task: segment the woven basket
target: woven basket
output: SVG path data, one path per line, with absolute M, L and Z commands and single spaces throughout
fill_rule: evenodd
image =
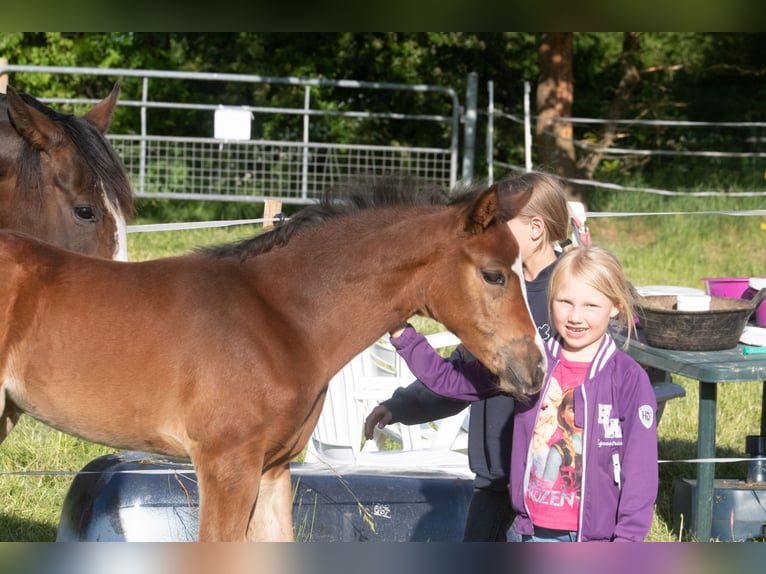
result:
M 698 351 L 722 350 L 736 347 L 740 337 L 749 318 L 766 293 L 765 288 L 751 301 L 722 297 L 711 297 L 710 311 L 677 311 L 675 307 L 677 300 L 676 295 L 660 296 L 638 296 L 635 307 L 648 344 L 655 347 L 668 349 Z

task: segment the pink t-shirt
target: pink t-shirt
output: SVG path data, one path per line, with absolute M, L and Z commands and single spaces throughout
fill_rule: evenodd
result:
M 562 356 L 555 370 L 539 410 L 531 445 L 531 460 L 528 485 L 525 493 L 526 505 L 532 522 L 537 526 L 558 530 L 577 531 L 581 492 L 582 460 L 582 430 L 574 426 L 574 390 L 584 382 L 590 362 L 570 362 Z

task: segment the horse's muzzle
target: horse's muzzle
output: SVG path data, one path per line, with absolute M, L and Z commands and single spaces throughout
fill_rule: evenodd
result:
M 522 397 L 535 394 L 541 389 L 547 369 L 546 355 L 535 342 L 527 340 L 513 342 L 502 354 L 504 365 L 498 374 L 499 378 L 499 386 L 502 391 L 516 397 Z

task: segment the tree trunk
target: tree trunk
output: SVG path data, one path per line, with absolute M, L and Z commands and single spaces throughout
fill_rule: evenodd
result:
M 571 123 L 559 119 L 573 116 L 573 106 L 574 96 L 572 63 L 573 33 L 544 33 L 538 47 L 539 79 L 537 93 L 538 120 L 536 126 L 536 145 L 540 167 L 563 177 L 573 179 L 591 179 L 603 157 L 602 152 L 594 151 L 585 154 L 578 160 L 573 137 L 573 128 Z M 628 107 L 633 93 L 640 80 L 639 65 L 640 34 L 633 32 L 625 32 L 623 38 L 623 48 L 620 60 L 620 78 L 607 114 L 607 120 L 618 120 Z M 594 148 L 606 148 L 613 145 L 618 134 L 616 122 L 612 121 L 604 125 Z M 569 200 L 582 202 L 587 205 L 587 194 L 589 187 L 566 182 L 565 188 Z
M 537 91 L 537 101 L 538 119 L 536 125 L 536 145 L 540 168 L 568 178 L 579 178 L 573 139 L 573 130 L 571 122 L 558 121 L 557 118 L 572 116 L 574 93 L 572 61 L 573 32 L 565 33 L 543 33 L 538 46 L 538 55 L 539 75 Z M 583 201 L 583 190 L 570 184 L 565 184 L 568 198 L 577 201 Z

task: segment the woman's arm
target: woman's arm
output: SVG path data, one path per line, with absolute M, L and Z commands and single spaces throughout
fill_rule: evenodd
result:
M 443 396 L 465 401 L 475 401 L 499 394 L 494 376 L 477 360 L 469 361 L 458 360 L 452 361 L 442 358 L 428 342 L 424 336 L 408 325 L 398 336 L 392 336 L 391 343 L 407 364 L 412 373 L 429 389 Z

